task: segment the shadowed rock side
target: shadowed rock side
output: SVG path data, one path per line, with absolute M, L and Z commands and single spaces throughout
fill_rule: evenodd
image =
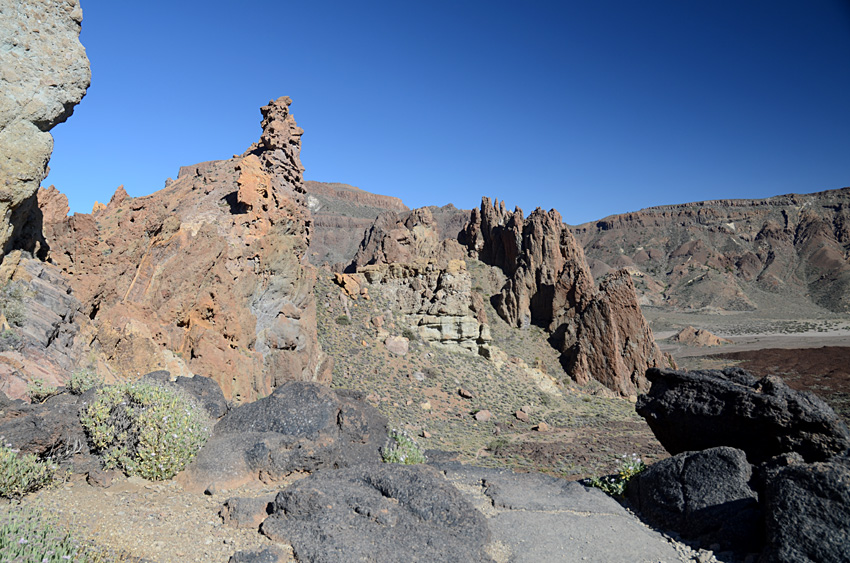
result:
M 596 379 L 621 395 L 633 395 L 648 388 L 644 373 L 648 367 L 668 366 L 670 362 L 655 345 L 652 333 L 642 315 L 629 274 L 623 270 L 605 278 L 596 289 L 582 250 L 557 212 L 537 209 L 525 220 L 521 210 L 507 211 L 503 202 L 493 204 L 485 197 L 480 208 L 472 211 L 470 220 L 461 234 L 461 242 L 467 245 L 469 253 L 486 263 L 501 268 L 508 277 L 507 283 L 493 299 L 495 308 L 506 321 L 519 328 L 534 324 L 551 331 L 553 345 L 563 353 L 562 360 L 569 374 L 581 384 Z
M 778 376 L 767 376 L 758 380 L 746 371 L 735 368 L 720 370 L 681 371 L 652 369 L 646 373 L 652 384 L 649 394 L 638 397 L 636 411 L 643 417 L 666 450 L 672 454 L 728 445 L 743 450 L 751 463 L 760 463 L 779 455 L 796 452 L 809 462 L 826 460 L 850 447 L 850 431 L 829 406 L 812 393 L 791 390 Z
M 65 121 L 85 94 L 90 82 L 89 62 L 79 41 L 82 13 L 78 0 L 40 0 L 33 2 L 3 2 L 0 6 L 0 123 L 0 239 L 0 259 L 14 248 L 36 253 L 41 243 L 40 228 L 36 191 L 49 170 L 47 166 L 53 147 L 53 139 L 49 132 L 54 126 Z
M 305 201 L 299 152 L 302 131 L 289 113 L 290 98 L 284 96 L 262 108 L 262 137 L 241 156 L 181 168 L 177 180 L 150 196 L 132 199 L 120 187 L 107 206 L 92 214 L 67 217 L 48 210 L 63 208 L 54 201 L 60 196 L 51 191 L 42 191 L 50 259 L 68 274 L 74 295 L 85 305 L 85 313 L 94 326 L 89 345 L 117 379 L 164 368 L 175 375 L 201 374 L 217 381 L 227 397 L 238 401 L 251 400 L 290 380 L 328 381 L 331 373 L 317 342 L 313 285 L 316 271 L 304 261 L 309 241 L 310 218 Z
M 593 266 L 594 275 L 601 275 L 612 269 L 627 268 L 637 279 L 641 304 L 687 309 L 748 310 L 764 307 L 786 306 L 788 299 L 837 312 L 850 311 L 850 187 L 804 195 L 791 194 L 759 200 L 719 200 L 649 208 L 580 225 L 573 229 Z

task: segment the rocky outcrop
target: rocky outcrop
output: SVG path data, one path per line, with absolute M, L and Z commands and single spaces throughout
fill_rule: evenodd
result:
M 764 505 L 767 516 L 765 524 L 768 547 L 763 555 L 762 561 L 782 563 L 847 561 L 850 556 L 850 465 L 850 453 L 846 452 L 827 461 L 810 464 L 794 464 L 783 469 L 768 481 L 764 497 Z
M 552 332 L 552 341 L 563 354 L 562 361 L 568 373 L 581 384 L 596 379 L 621 395 L 633 395 L 649 387 L 643 375 L 647 367 L 667 367 L 671 360 L 661 353 L 641 312 L 630 276 L 624 270 L 611 274 L 596 288 L 581 248 L 555 209 L 548 212 L 538 209 L 525 219 L 521 210 L 507 211 L 503 202 L 492 204 L 488 198 L 483 198 L 481 208 L 474 211 L 459 240 L 467 246 L 469 253 L 487 264 L 501 268 L 509 279 L 493 301 L 497 311 L 510 324 L 520 328 L 533 324 Z
M 672 454 L 721 446 L 729 446 L 745 451 L 750 463 L 760 463 L 779 455 L 794 452 L 810 462 L 826 460 L 850 447 L 850 431 L 827 404 L 811 393 L 794 391 L 774 375 L 758 380 L 747 372 L 736 368 L 721 370 L 682 371 L 649 369 L 646 377 L 653 383 L 649 393 L 638 398 L 636 410 L 645 419 L 662 445 Z
M 589 258 L 595 261 L 595 271 L 624 267 L 640 276 L 639 295 L 643 303 L 678 309 L 731 310 L 775 309 L 787 310 L 788 305 L 841 312 L 850 310 L 850 187 L 804 195 L 790 194 L 759 200 L 719 200 L 655 207 L 615 216 L 574 227 L 574 232 Z
M 758 506 L 758 495 L 749 485 L 753 472 L 743 451 L 727 447 L 719 447 L 696 452 L 682 453 L 654 464 L 629 482 L 627 494 L 630 502 L 651 525 L 664 529 L 676 531 L 684 537 L 706 545 L 718 544 L 721 549 L 747 553 L 759 551 L 762 547 L 761 530 L 761 512 Z
M 191 464 L 177 478 L 187 490 L 198 491 L 235 488 L 246 484 L 277 481 L 294 472 L 314 471 L 321 468 L 344 467 L 360 463 L 380 461 L 380 449 L 387 440 L 387 420 L 372 407 L 349 393 L 333 391 L 324 386 L 311 382 L 290 382 L 278 388 L 269 396 L 234 409 L 216 424 L 213 435 Z
M 438 472 L 430 467 L 383 464 L 362 466 L 341 470 L 320 472 L 299 481 L 278 494 L 274 503 L 273 514 L 262 523 L 261 531 L 274 541 L 292 544 L 295 557 L 300 561 L 328 562 L 335 561 L 405 561 L 478 562 L 491 561 L 485 550 L 490 535 L 484 516 Z
M 732 343 L 727 339 L 719 337 L 707 330 L 703 329 L 696 329 L 689 325 L 671 337 L 671 341 L 680 343 L 688 346 L 705 347 L 713 347 Z
M 49 132 L 54 126 L 65 121 L 85 94 L 90 82 L 89 62 L 79 41 L 82 13 L 78 0 L 41 0 L 34 2 L 4 2 L 0 9 L 0 222 L 0 259 L 15 248 L 34 253 L 42 251 L 41 226 L 35 193 L 48 171 L 47 165 L 53 148 L 53 139 Z
M 362 280 L 381 289 L 383 296 L 389 300 L 402 323 L 412 330 L 425 342 L 460 348 L 479 353 L 491 339 L 483 309 L 483 300 L 472 291 L 472 282 L 464 261 L 465 251 L 454 239 L 441 239 L 438 225 L 428 207 L 414 210 L 402 217 L 392 213 L 382 214 L 368 231 L 353 262 L 353 267 Z
M 328 264 L 334 267 L 335 271 L 342 271 L 352 260 L 365 233 L 380 214 L 387 211 L 403 213 L 409 210 L 398 198 L 374 194 L 346 184 L 305 181 L 304 185 L 307 193 L 307 202 L 313 218 L 313 231 L 311 237 L 309 253 L 310 261 L 315 264 Z
M 289 112 L 290 99 L 284 96 L 262 108 L 263 130 L 260 140 L 240 156 L 228 160 L 207 162 L 181 168 L 177 180 L 150 196 L 131 199 L 120 187 L 106 207 L 91 215 L 56 216 L 52 211 L 61 208 L 55 193 L 44 191 L 45 232 L 50 248 L 49 259 L 68 275 L 74 296 L 84 304 L 84 314 L 95 325 L 88 343 L 114 379 L 130 378 L 164 368 L 174 376 L 199 374 L 216 380 L 226 396 L 239 402 L 256 398 L 291 380 L 328 381 L 331 373 L 317 342 L 313 288 L 315 270 L 305 262 L 311 229 L 299 153 L 302 132 Z

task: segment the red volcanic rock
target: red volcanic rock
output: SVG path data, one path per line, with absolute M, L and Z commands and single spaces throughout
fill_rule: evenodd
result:
M 164 189 L 146 197 L 130 198 L 121 187 L 106 207 L 95 214 L 59 218 L 56 194 L 44 193 L 45 232 L 50 248 L 50 259 L 70 276 L 71 285 L 96 329 L 91 342 L 117 378 L 130 378 L 158 369 L 168 369 L 173 375 L 198 374 L 216 379 L 227 397 L 241 401 L 254 399 L 291 380 L 329 381 L 330 373 L 317 342 L 313 289 L 315 270 L 305 262 L 311 219 L 305 203 L 300 156 L 301 131 L 288 111 L 291 100 L 284 96 L 262 108 L 263 132 L 260 141 L 239 157 L 181 168 L 178 178 Z
M 473 256 L 504 271 L 508 279 L 497 298 L 496 309 L 506 321 L 518 327 L 534 324 L 545 328 L 551 332 L 571 376 L 581 384 L 596 379 L 623 396 L 634 395 L 648 386 L 643 374 L 648 367 L 667 366 L 670 360 L 662 355 L 643 316 L 628 271 L 622 270 L 611 275 L 597 289 L 581 247 L 555 210 L 545 212 L 538 208 L 525 220 L 520 209 L 508 213 L 503 202 L 492 204 L 485 196 L 480 209 L 474 210 L 460 237 Z

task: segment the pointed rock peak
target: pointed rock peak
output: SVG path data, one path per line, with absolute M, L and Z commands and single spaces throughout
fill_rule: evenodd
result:
M 123 185 L 120 185 L 116 190 L 112 197 L 107 205 L 110 207 L 114 207 L 119 205 L 126 200 L 130 198 Z

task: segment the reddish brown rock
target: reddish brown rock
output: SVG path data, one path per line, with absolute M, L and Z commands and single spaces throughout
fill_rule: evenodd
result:
M 520 209 L 508 213 L 503 202 L 492 204 L 488 198 L 483 198 L 481 208 L 473 211 L 460 237 L 471 254 L 486 263 L 501 268 L 508 278 L 496 300 L 496 310 L 505 320 L 515 326 L 522 327 L 532 324 L 543 327 L 552 333 L 552 341 L 563 354 L 561 360 L 570 375 L 580 384 L 596 379 L 621 395 L 629 396 L 647 388 L 644 372 L 650 367 L 667 367 L 669 363 L 656 346 L 651 332 L 643 316 L 628 271 L 622 270 L 608 277 L 596 288 L 582 249 L 555 209 L 547 212 L 538 208 L 525 220 Z
M 703 329 L 696 329 L 691 326 L 687 326 L 671 338 L 672 341 L 679 342 L 686 345 L 701 347 L 713 347 L 732 343 L 727 339 L 719 337 L 707 330 Z
M 808 194 L 791 194 L 756 200 L 718 200 L 654 207 L 577 226 L 573 230 L 588 256 L 596 262 L 595 272 L 616 267 L 626 258 L 632 265 L 621 264 L 639 275 L 638 291 L 641 302 L 670 308 L 736 311 L 762 309 L 788 312 L 789 307 L 816 311 L 821 307 L 837 312 L 850 311 L 850 263 L 847 259 L 850 248 L 850 187 Z
M 239 157 L 181 168 L 178 178 L 164 189 L 147 197 L 131 198 L 120 187 L 105 209 L 94 215 L 79 215 L 58 219 L 53 211 L 45 215 L 45 232 L 49 238 L 50 258 L 70 276 L 74 294 L 83 302 L 95 328 L 92 342 L 117 378 L 127 378 L 158 369 L 168 369 L 173 375 L 198 374 L 216 379 L 227 397 L 240 401 L 251 400 L 290 380 L 328 381 L 330 376 L 317 342 L 313 291 L 315 270 L 304 261 L 309 240 L 310 216 L 306 207 L 299 154 L 301 131 L 289 113 L 290 98 L 283 97 L 262 108 L 263 132 L 260 141 Z M 45 209 L 58 209 L 55 194 L 45 193 Z

